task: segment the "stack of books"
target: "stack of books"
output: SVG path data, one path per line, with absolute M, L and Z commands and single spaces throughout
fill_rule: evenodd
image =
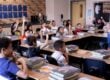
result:
M 65 67 L 60 67 L 52 70 L 50 73 L 49 80 L 73 80 L 77 79 L 80 72 L 80 69 L 70 66 L 63 66 Z

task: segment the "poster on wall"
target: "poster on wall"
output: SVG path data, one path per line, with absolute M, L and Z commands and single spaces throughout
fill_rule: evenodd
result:
M 110 2 L 104 2 L 103 5 L 103 13 L 110 13 Z

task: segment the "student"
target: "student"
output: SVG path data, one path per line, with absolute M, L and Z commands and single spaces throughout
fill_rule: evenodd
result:
M 51 29 L 52 24 L 51 21 L 47 21 L 46 23 L 46 27 L 49 29 Z
M 17 76 L 21 78 L 26 79 L 27 77 L 27 72 L 26 74 L 27 70 L 27 67 L 24 59 L 22 58 L 15 58 L 13 52 L 12 47 L 12 43 L 10 39 L 6 38 L 0 38 L 0 75 L 6 78 L 8 78 L 8 80 L 17 80 L 16 77 Z M 19 68 L 18 67 L 16 63 L 20 63 L 18 64 L 22 65 L 22 70 Z
M 15 21 L 17 22 L 12 23 L 11 28 L 11 34 L 14 35 L 20 35 L 21 34 L 20 30 L 18 30 L 19 21 Z
M 59 40 L 54 43 L 54 47 L 55 51 L 51 56 L 52 57 L 55 59 L 56 59 L 56 60 L 60 66 L 63 66 L 68 64 L 68 53 L 67 55 L 66 50 L 65 43 L 61 40 Z
M 56 37 L 63 38 L 65 35 L 64 31 L 64 27 L 60 26 L 60 28 L 59 26 L 56 34 Z
M 78 23 L 76 26 L 75 31 L 74 29 L 74 34 L 77 34 L 78 32 L 82 32 L 83 25 L 82 27 L 81 23 Z
M 55 21 L 53 19 L 52 22 L 51 30 L 57 30 L 58 28 L 58 26 L 57 26 Z
M 38 38 L 40 38 L 40 31 L 41 29 L 40 28 L 36 28 L 36 31 L 34 35 L 35 36 Z
M 3 29 L 1 25 L 0 27 L 0 38 L 4 37 L 5 35 L 6 37 L 6 33 L 2 31 L 4 30 Z
M 43 35 L 49 33 L 50 32 L 49 28 L 48 28 L 46 23 L 43 23 L 41 26 L 41 32 L 43 32 Z
M 97 23 L 96 25 L 97 29 L 103 29 L 104 25 L 105 25 L 104 20 L 100 19 L 99 20 L 98 18 Z
M 67 34 L 73 34 L 72 31 L 72 27 L 71 22 L 72 21 L 68 20 L 67 19 L 66 24 L 66 25 L 64 30 L 65 34 L 69 35 Z
M 25 32 L 25 35 L 26 37 L 34 35 L 33 34 L 33 32 L 31 23 L 27 23 L 27 24 L 26 28 L 24 32 Z
M 66 27 L 67 21 L 68 20 L 64 20 L 63 23 L 63 27 Z
M 29 47 L 27 51 L 26 50 L 27 56 L 28 57 L 29 57 L 41 56 L 40 53 L 40 49 L 45 48 L 43 47 L 47 46 L 48 42 L 48 33 L 46 36 L 46 39 L 44 43 L 38 44 L 37 42 L 37 38 L 34 36 L 29 36 L 27 39 L 27 44 Z

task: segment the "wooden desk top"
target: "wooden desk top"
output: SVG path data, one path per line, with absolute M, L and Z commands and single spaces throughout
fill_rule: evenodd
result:
M 67 55 L 79 58 L 87 59 L 85 58 L 91 58 L 92 55 L 89 50 L 87 50 L 79 49 L 78 51 L 70 53 Z M 54 52 L 54 49 L 48 48 L 44 48 L 43 50 L 45 51 Z M 104 61 L 108 64 L 110 64 L 110 59 L 101 59 Z
M 49 77 L 49 73 L 45 74 L 43 73 L 37 72 L 30 70 L 29 69 L 28 73 L 31 78 L 38 80 L 49 80 L 48 77 Z M 86 77 L 91 79 L 92 80 L 105 80 L 94 76 L 93 76 L 82 73 L 80 73 L 78 77 L 81 78 L 82 77 Z M 57 67 L 55 66 L 51 65 L 53 66 L 51 67 Z

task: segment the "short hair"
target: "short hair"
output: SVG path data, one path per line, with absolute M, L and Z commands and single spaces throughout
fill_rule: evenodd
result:
M 12 42 L 9 38 L 3 37 L 4 38 L 0 38 L 0 53 L 2 48 L 3 48 L 7 49 Z
M 33 46 L 34 44 L 32 43 L 36 43 L 36 39 L 37 40 L 35 36 L 30 36 L 27 38 L 27 42 L 29 46 Z
M 53 45 L 55 50 L 60 50 L 58 49 L 63 48 L 64 44 L 65 44 L 64 41 L 60 40 L 58 40 L 53 44 L 55 45 Z

